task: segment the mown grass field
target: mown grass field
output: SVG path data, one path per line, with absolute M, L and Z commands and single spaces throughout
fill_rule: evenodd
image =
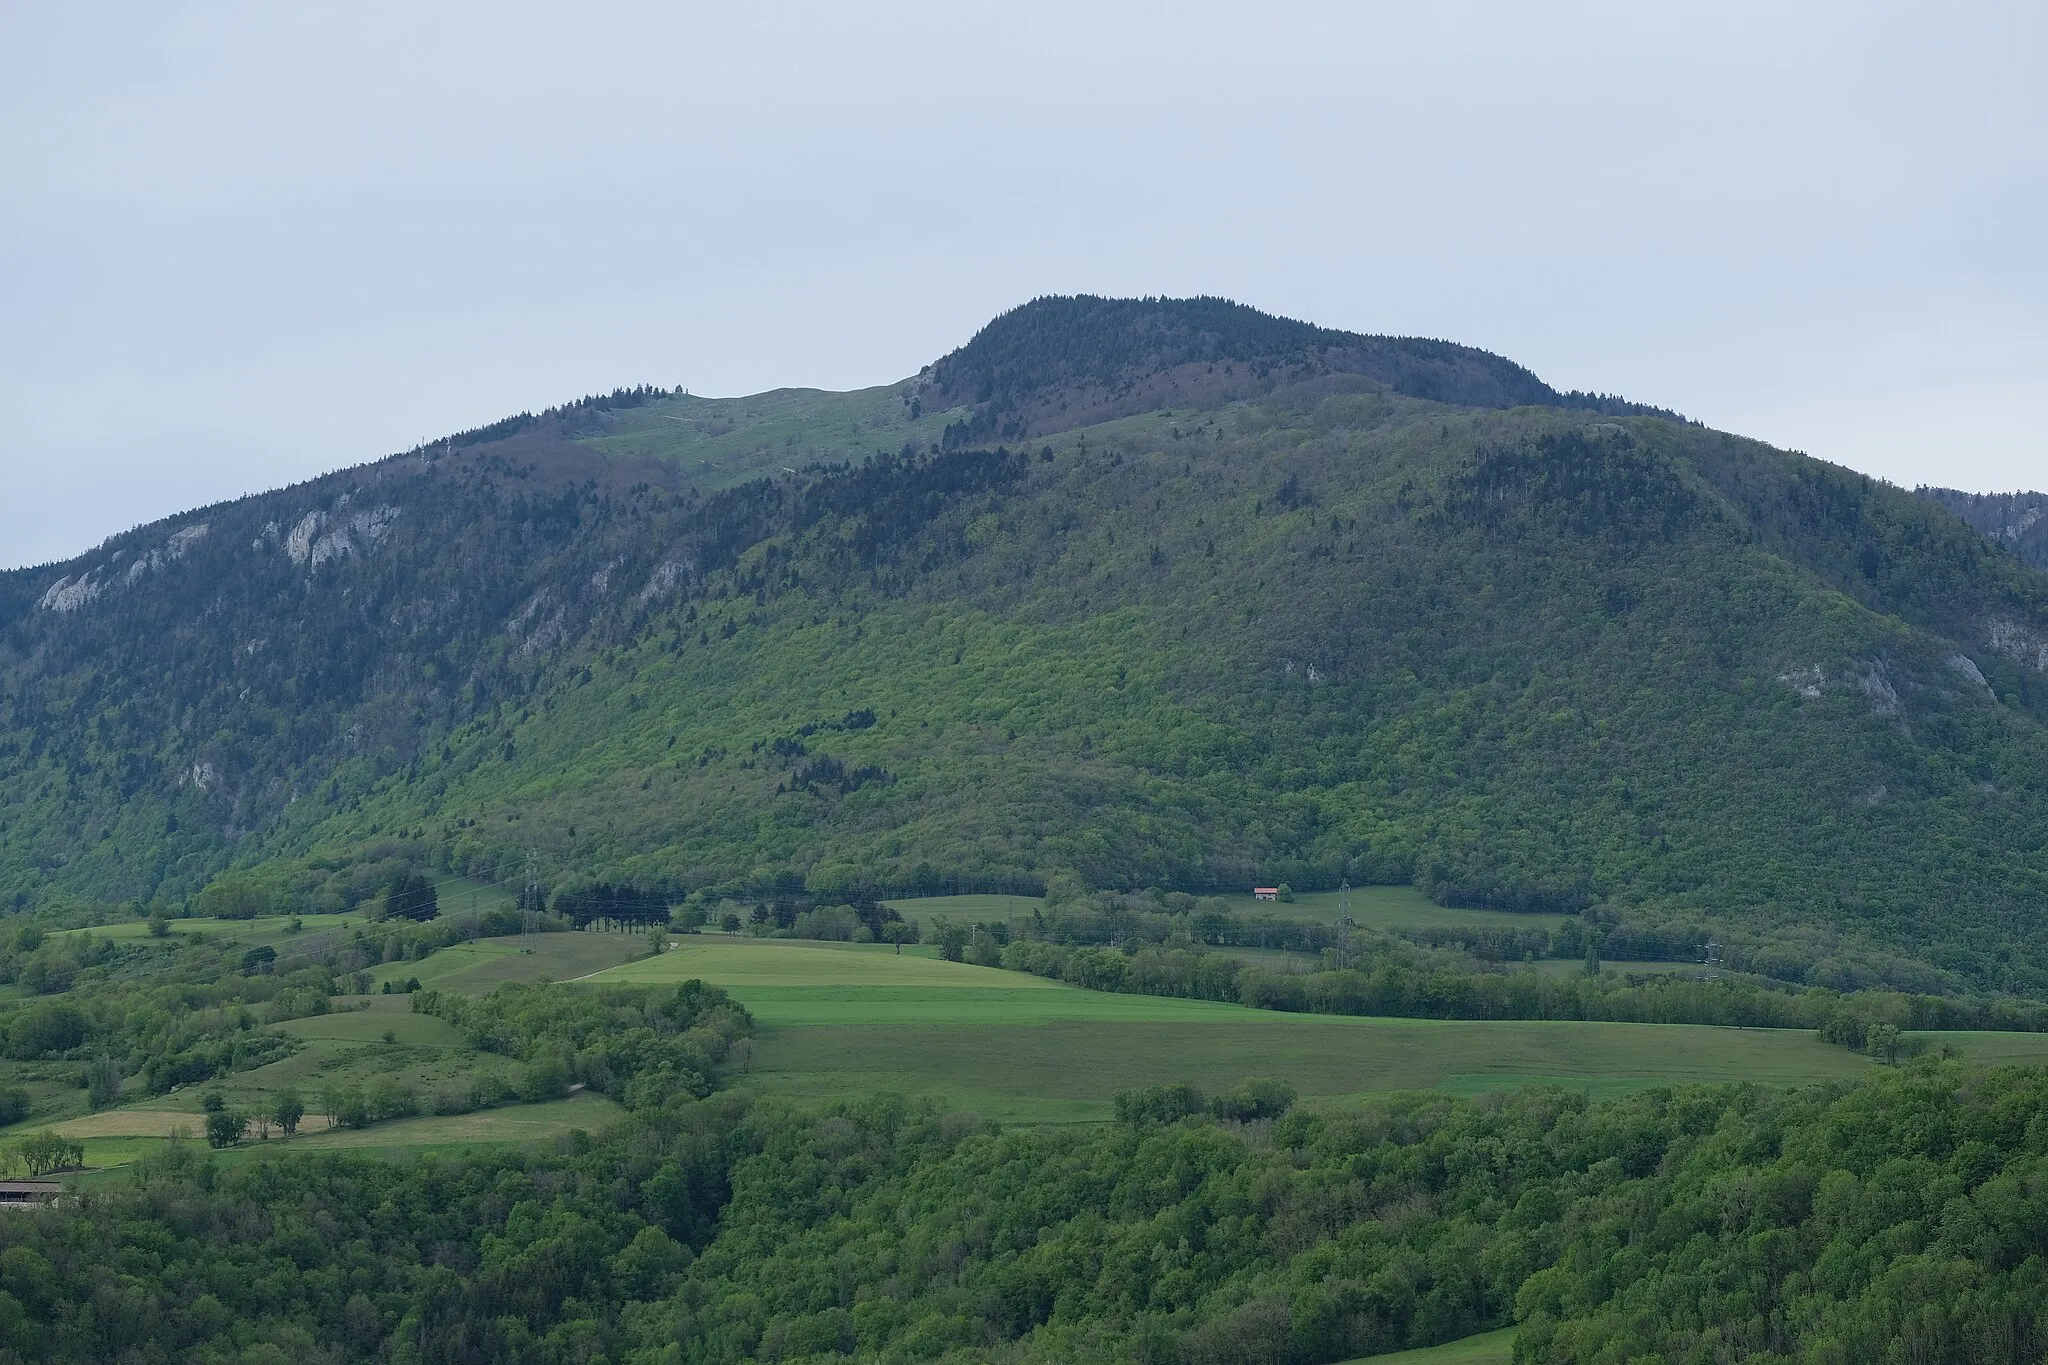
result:
M 1343 1103 L 1386 1091 L 1433 1088 L 1460 1095 L 1527 1083 L 1559 1084 L 1607 1095 L 1677 1081 L 1752 1081 L 1792 1084 L 1854 1076 L 1871 1063 L 1802 1031 L 1564 1022 L 1473 1022 L 1288 1015 L 1217 1003 L 1091 992 L 1019 974 L 867 947 L 710 937 L 683 940 L 668 953 L 598 973 L 588 981 L 679 982 L 694 976 L 728 988 L 763 1025 L 739 1085 L 801 1101 L 848 1098 L 881 1090 L 925 1093 L 1004 1121 L 1094 1121 L 1107 1118 L 1116 1090 L 1183 1080 L 1214 1090 L 1256 1075 L 1288 1078 L 1312 1102 Z M 1988 1060 L 2048 1060 L 2048 1035 L 1955 1034 L 1957 1045 Z
M 897 910 L 905 920 L 923 927 L 942 916 L 954 922 L 969 923 L 998 920 L 1009 922 L 1028 921 L 1032 911 L 1043 909 L 1043 898 L 1018 895 L 994 894 L 968 894 L 961 895 L 896 899 L 883 902 L 885 906 Z
M 640 935 L 588 932 L 519 935 L 482 939 L 441 949 L 422 961 L 384 963 L 371 973 L 376 988 L 417 978 L 422 987 L 478 994 L 507 981 L 569 980 L 611 967 L 648 952 L 648 940 Z
M 427 1115 L 354 1129 L 326 1127 L 323 1116 L 308 1116 L 297 1137 L 286 1139 L 274 1129 L 266 1141 L 252 1131 L 246 1144 L 221 1154 L 227 1160 L 246 1160 L 301 1151 L 357 1150 L 396 1156 L 455 1151 L 485 1146 L 546 1141 L 573 1130 L 601 1131 L 625 1112 L 608 1097 L 581 1091 L 558 1101 L 507 1106 L 458 1116 Z M 84 1142 L 86 1177 L 125 1166 L 161 1150 L 173 1141 L 203 1144 L 203 1127 L 195 1114 L 158 1109 L 111 1111 L 55 1125 L 55 1131 Z

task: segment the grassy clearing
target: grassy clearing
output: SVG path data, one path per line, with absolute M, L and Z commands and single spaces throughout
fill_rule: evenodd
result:
M 1038 897 L 998 894 L 969 894 L 963 895 L 897 899 L 883 902 L 885 906 L 897 910 L 905 920 L 923 927 L 935 918 L 943 916 L 952 921 L 970 923 L 993 920 L 1013 922 L 1028 921 L 1032 911 L 1043 909 L 1044 901 Z
M 921 422 L 910 419 L 897 384 L 847 392 L 787 388 L 735 398 L 676 397 L 617 412 L 603 435 L 584 438 L 583 443 L 616 457 L 654 457 L 681 467 L 696 487 L 712 490 L 815 462 L 859 461 L 881 450 L 896 450 L 907 440 L 922 441 L 952 414 L 925 413 Z
M 419 961 L 386 963 L 374 970 L 373 979 L 379 988 L 386 982 L 400 983 L 416 977 L 423 987 L 469 994 L 484 993 L 508 981 L 569 980 L 614 966 L 647 952 L 648 941 L 644 936 L 588 932 L 519 935 L 481 939 L 444 948 Z
M 594 1132 L 617 1120 L 625 1111 L 608 1097 L 585 1091 L 563 1099 L 536 1104 L 510 1105 L 458 1116 L 424 1116 L 355 1129 L 336 1128 L 305 1131 L 289 1145 L 297 1150 L 446 1148 L 544 1140 L 578 1128 Z
M 609 982 L 672 983 L 696 977 L 727 987 L 911 987 L 928 990 L 1068 990 L 1060 984 L 1018 973 L 948 962 L 923 954 L 897 954 L 887 945 L 830 944 L 803 940 L 777 940 L 701 935 L 683 937 L 661 956 L 645 958 L 593 974 L 587 980 Z
M 1117 1090 L 1186 1080 L 1208 1089 L 1226 1088 L 1252 1075 L 1286 1078 L 1312 1103 L 1342 1103 L 1389 1091 L 1438 1088 L 1466 1094 L 1538 1081 L 1615 1094 L 1676 1081 L 1762 1081 L 1788 1084 L 1854 1076 L 1870 1063 L 1803 1032 L 1567 1022 L 1504 1023 L 1293 1016 L 1215 1005 L 1216 1014 L 1200 1019 L 1170 1015 L 1025 1023 L 970 1019 L 769 1027 L 759 1039 L 742 1086 L 799 1099 L 846 1098 L 882 1090 L 932 1094 L 1006 1122 L 1105 1120 Z M 1195 1003 L 1107 997 L 1169 1006 Z
M 435 1016 L 411 1014 L 409 998 L 394 996 L 371 999 L 367 1009 L 346 1011 L 289 1021 L 278 1027 L 287 1034 L 312 1041 L 358 1044 L 384 1041 L 387 1032 L 395 1044 L 459 1049 L 464 1045 L 460 1035 L 449 1023 Z M 398 1003 L 380 1008 L 387 999 Z
M 1285 1015 L 1217 1003 L 1086 991 L 1023 975 L 848 945 L 706 937 L 589 979 L 668 982 L 697 976 L 731 990 L 764 1027 L 741 1085 L 797 1099 L 848 1098 L 880 1090 L 927 1093 L 1008 1121 L 1079 1121 L 1106 1118 L 1116 1090 L 1179 1080 L 1221 1088 L 1253 1075 L 1285 1077 L 1311 1100 L 1336 1103 L 1390 1090 L 1435 1088 L 1462 1094 L 1533 1082 L 1615 1094 L 1673 1081 L 1754 1081 L 1793 1084 L 1857 1075 L 1869 1061 L 1801 1031 L 1538 1021 L 1476 1022 Z M 1954 1035 L 1959 1047 L 1989 1060 L 2048 1060 L 2048 1035 Z
M 926 990 L 914 987 L 762 987 L 735 985 L 728 989 L 765 1026 L 830 1026 L 882 1024 L 996 1024 L 1024 1026 L 1063 1020 L 1148 1022 L 1164 1020 L 1227 1023 L 1250 1014 L 1243 1007 L 1219 1003 L 1094 992 L 1047 982 L 1051 989 Z
M 111 1139 L 167 1138 L 181 1130 L 188 1134 L 199 1132 L 200 1121 L 192 1110 L 152 1107 L 109 1110 L 74 1118 L 52 1125 L 53 1130 L 65 1137 L 96 1140 Z
M 227 1161 L 257 1159 L 291 1152 L 345 1150 L 404 1155 L 550 1140 L 571 1130 L 599 1131 L 623 1115 L 624 1109 L 606 1097 L 581 1091 L 562 1100 L 506 1106 L 459 1116 L 424 1116 L 354 1129 L 324 1127 L 324 1118 L 309 1115 L 298 1136 L 288 1140 L 274 1132 L 267 1141 L 252 1135 L 243 1145 L 219 1154 Z M 173 1140 L 203 1145 L 203 1130 L 193 1114 L 161 1110 L 112 1112 L 56 1126 L 56 1131 L 83 1141 L 85 1171 L 64 1177 L 68 1183 L 88 1183 L 162 1150 Z
M 435 886 L 438 905 L 442 915 L 516 907 L 516 896 L 512 890 L 501 884 L 471 877 L 442 875 L 436 879 Z
M 1430 1347 L 1370 1357 L 1347 1363 L 1347 1365 L 1507 1365 L 1512 1360 L 1515 1328 L 1508 1328 Z

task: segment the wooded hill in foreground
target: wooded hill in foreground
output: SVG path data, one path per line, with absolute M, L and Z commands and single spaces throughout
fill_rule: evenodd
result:
M 997 1131 L 975 1118 L 887 1097 L 810 1114 L 730 1095 L 642 1110 L 597 1140 L 578 1133 L 551 1152 L 480 1152 L 398 1161 L 330 1154 L 217 1165 L 189 1149 L 170 1151 L 72 1211 L 14 1213 L 0 1222 L 0 1361 L 541 1362 L 606 1359 L 648 1365 L 865 1360 L 1315 1365 L 1516 1323 L 1517 1362 L 1746 1360 L 1830 1365 L 1895 1358 L 1945 1365 L 2023 1365 L 2048 1347 L 2041 1072 L 1924 1064 L 1853 1085 L 1774 1093 L 1757 1087 L 1674 1087 L 1603 1103 L 1540 1088 L 1473 1101 L 1405 1094 L 1350 1113 L 1227 1121 L 1177 1117 L 1200 1098 L 1177 1086 L 1125 1096 L 1119 1125 Z
M 1044 299 L 1006 315 L 912 381 L 847 395 L 789 391 L 730 401 L 632 389 L 123 535 L 74 562 L 0 576 L 0 884 L 19 906 L 89 899 L 182 902 L 228 868 L 245 895 L 312 907 L 349 898 L 355 860 L 391 857 L 519 881 L 533 858 L 552 885 L 586 877 L 678 895 L 696 887 L 824 895 L 1039 886 L 1063 873 L 1093 886 L 1182 889 L 1414 880 L 1445 903 L 1602 911 L 1604 921 L 1718 938 L 1767 971 L 1834 982 L 2048 994 L 2038 908 L 2048 887 L 2048 580 L 1932 500 L 1617 399 L 1555 392 L 1509 361 L 1446 343 L 1332 333 L 1218 301 Z

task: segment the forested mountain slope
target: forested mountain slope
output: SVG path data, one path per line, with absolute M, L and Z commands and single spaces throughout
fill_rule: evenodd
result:
M 830 893 L 1033 885 L 1063 870 L 1097 885 L 1185 888 L 1415 879 L 1445 902 L 1598 912 L 1685 952 L 1711 932 L 1779 975 L 2048 992 L 2040 909 L 2048 889 L 2048 582 L 1938 504 L 1848 472 L 1613 399 L 1555 392 L 1509 361 L 1446 343 L 1331 333 L 1215 301 L 1073 300 L 1019 308 L 911 381 L 848 395 L 790 391 L 731 401 L 631 389 L 129 533 L 70 563 L 0 575 L 0 887 L 20 905 L 72 898 L 181 900 L 231 865 L 304 895 L 296 869 L 378 846 L 456 869 L 512 877 L 536 850 L 548 878 Z
M 1916 490 L 1919 496 L 1940 503 L 1987 536 L 2011 549 L 2021 560 L 2036 568 L 2048 569 L 2048 494 L 2025 492 L 1982 494 L 1941 488 L 1925 487 Z

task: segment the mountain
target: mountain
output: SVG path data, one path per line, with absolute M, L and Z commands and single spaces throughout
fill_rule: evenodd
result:
M 2048 993 L 2040 909 L 2048 882 L 2048 581 L 1935 500 L 1613 397 L 1557 392 L 1506 359 L 1440 341 L 1336 333 L 1217 300 L 1046 299 L 1009 312 L 912 379 L 850 394 L 788 390 L 728 401 L 637 388 L 507 420 L 387 460 L 137 529 L 67 563 L 0 575 L 0 889 L 15 905 L 189 900 L 210 884 L 310 908 L 369 895 L 361 869 L 394 860 L 500 878 L 818 898 L 1081 883 L 1190 890 L 1414 880 L 1443 903 L 1587 912 L 1618 955 L 1693 955 L 1710 934 L 1752 970 L 1834 984 Z

